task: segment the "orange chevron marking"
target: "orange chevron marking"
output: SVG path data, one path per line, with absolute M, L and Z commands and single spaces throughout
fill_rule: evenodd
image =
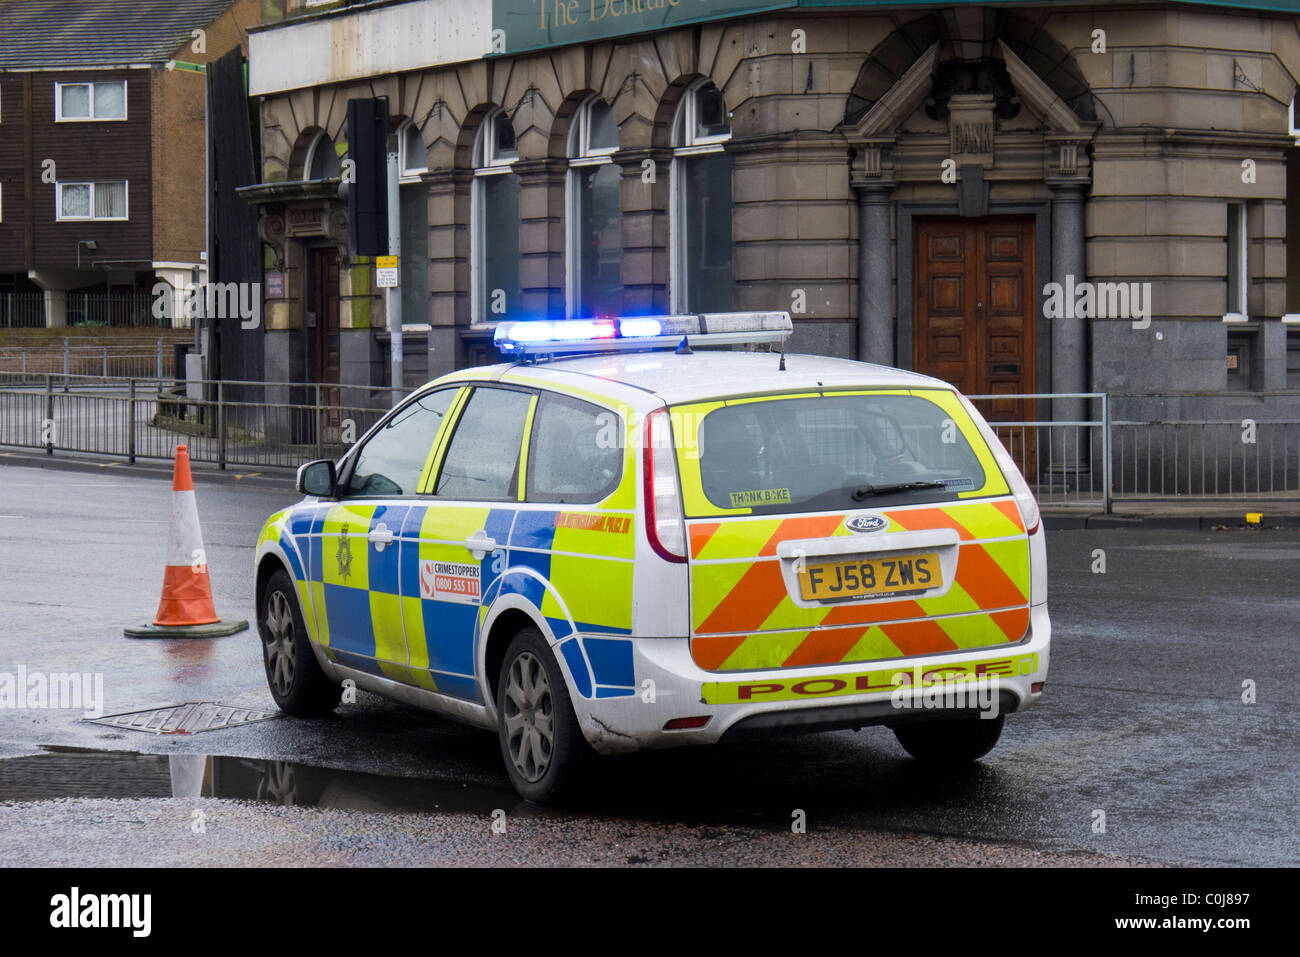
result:
M 1018 531 L 1025 532 L 1024 524 L 1019 509 L 1014 500 L 1007 500 L 1005 499 L 992 503 L 995 507 L 1009 518 L 1015 525 Z
M 697 558 L 704 548 L 721 526 L 721 523 L 711 523 L 693 524 L 690 528 L 690 536 L 691 558 Z
M 713 610 L 697 629 L 697 633 L 738 632 L 758 629 L 787 594 L 778 562 L 766 561 L 752 564 L 740 580 Z
M 881 626 L 887 637 L 897 646 L 904 656 L 916 656 L 943 651 L 956 650 L 957 646 L 940 626 L 935 621 L 920 621 Z
M 1018 641 L 1023 638 L 1029 626 L 1030 614 L 1028 607 L 991 614 L 991 618 L 1006 635 L 1009 641 Z
M 1002 608 L 1025 604 L 1027 598 L 987 551 L 979 545 L 965 545 L 960 548 L 958 560 L 958 579 L 967 592 L 980 607 L 985 609 Z

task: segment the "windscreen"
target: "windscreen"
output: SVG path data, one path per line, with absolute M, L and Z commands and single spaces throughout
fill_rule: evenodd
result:
M 952 414 L 925 397 L 901 394 L 828 395 L 772 399 L 727 405 L 708 412 L 698 424 L 698 460 L 703 496 L 719 509 L 751 508 L 755 513 L 827 510 L 897 502 L 945 501 L 985 486 L 985 475 L 978 458 Z

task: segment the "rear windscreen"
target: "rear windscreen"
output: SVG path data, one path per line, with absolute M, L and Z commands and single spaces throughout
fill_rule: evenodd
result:
M 859 394 L 785 398 L 746 402 L 713 409 L 698 422 L 696 443 L 702 491 L 709 503 L 720 509 L 750 508 L 755 512 L 782 512 L 862 507 L 893 502 L 944 501 L 985 486 L 985 472 L 953 415 L 925 397 L 900 394 Z

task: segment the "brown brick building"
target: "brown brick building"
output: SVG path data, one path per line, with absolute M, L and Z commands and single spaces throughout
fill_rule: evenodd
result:
M 101 0 L 93 4 L 70 4 L 56 0 L 0 0 L 0 325 L 152 324 L 151 290 L 159 278 L 177 287 L 190 283 L 194 269 L 203 275 L 206 243 L 206 95 L 202 65 L 236 47 L 247 48 L 247 28 L 260 21 L 260 0 Z

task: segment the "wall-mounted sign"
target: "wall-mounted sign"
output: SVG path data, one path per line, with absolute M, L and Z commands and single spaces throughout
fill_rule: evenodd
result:
M 266 295 L 268 299 L 284 299 L 286 287 L 286 274 L 282 272 L 270 272 L 266 274 Z
M 796 7 L 799 0 L 630 0 L 493 0 L 493 54 L 511 54 L 526 50 L 563 45 L 668 28 L 685 24 Z

